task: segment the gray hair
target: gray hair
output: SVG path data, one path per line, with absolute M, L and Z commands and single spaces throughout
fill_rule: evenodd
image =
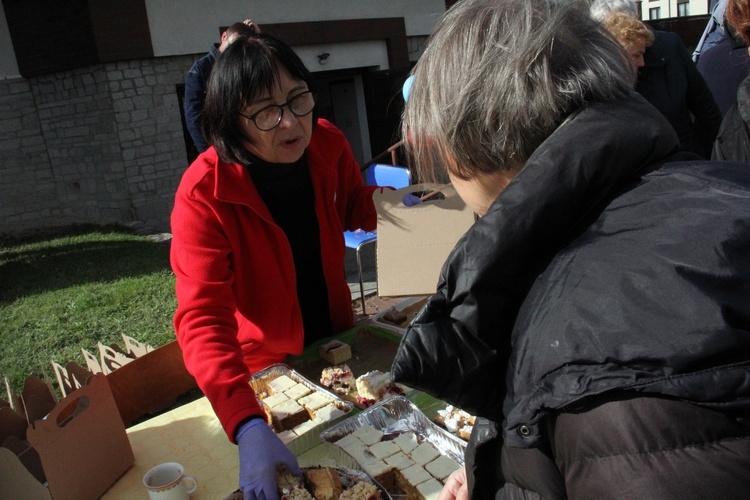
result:
M 591 3 L 590 12 L 591 16 L 602 23 L 608 16 L 611 12 L 624 12 L 640 19 L 637 6 L 635 0 L 593 0 Z
M 481 174 L 507 170 L 526 161 L 534 151 L 569 115 L 590 103 L 613 100 L 627 96 L 632 88 L 627 52 L 588 14 L 588 3 L 577 0 L 462 0 L 446 13 L 431 36 L 425 51 L 414 69 L 414 82 L 404 113 L 402 131 L 410 158 L 422 181 L 445 181 L 446 170 L 465 181 Z

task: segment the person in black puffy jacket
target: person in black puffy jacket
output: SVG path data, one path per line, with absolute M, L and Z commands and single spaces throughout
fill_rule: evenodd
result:
M 736 95 L 736 102 L 729 110 L 723 120 L 713 148 L 712 159 L 719 160 L 729 160 L 750 163 L 750 75 L 739 84 Z M 745 1 L 733 0 L 727 3 L 726 17 L 731 26 L 735 28 L 738 34 L 746 45 L 750 45 L 750 5 Z
M 587 13 L 587 3 L 575 0 L 465 0 L 454 5 L 439 22 L 413 72 L 414 78 L 402 121 L 411 163 L 421 178 L 451 183 L 479 218 L 457 244 L 443 266 L 436 291 L 407 328 L 390 371 L 395 381 L 421 390 L 478 416 L 466 453 L 466 464 L 447 480 L 440 498 L 746 498 L 750 483 L 750 169 L 730 162 L 712 162 L 680 150 L 678 138 L 666 118 L 632 89 L 627 54 Z

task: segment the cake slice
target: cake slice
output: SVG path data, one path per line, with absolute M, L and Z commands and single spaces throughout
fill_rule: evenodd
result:
M 347 490 L 345 490 L 339 498 L 339 500 L 379 500 L 382 498 L 380 492 L 374 484 L 364 481 L 360 481 Z
M 339 417 L 344 415 L 346 413 L 337 407 L 333 404 L 329 404 L 314 411 L 314 420 L 318 422 L 327 422 L 332 421 Z
M 295 385 L 285 390 L 283 393 L 291 399 L 297 400 L 313 392 L 313 390 L 304 384 L 300 383 L 296 383 Z
M 436 500 L 439 496 L 443 488 L 443 486 L 440 482 L 433 478 L 431 478 L 426 481 L 418 485 L 417 484 L 417 489 L 422 496 L 423 496 L 425 500 Z
M 351 433 L 351 435 L 361 440 L 364 444 L 371 445 L 380 441 L 384 435 L 383 432 L 369 425 L 363 425 Z
M 341 364 L 331 367 L 327 367 L 322 370 L 320 382 L 322 386 L 330 389 L 334 392 L 341 395 L 346 395 L 356 389 L 356 382 L 350 367 L 346 364 Z
M 309 413 L 294 400 L 290 399 L 277 405 L 272 408 L 268 409 L 273 427 L 277 433 L 283 431 L 290 430 L 304 422 L 310 419 Z
M 381 441 L 371 445 L 370 450 L 376 458 L 384 459 L 393 455 L 400 451 L 399 447 L 391 441 Z
M 295 385 L 298 382 L 296 382 L 286 375 L 280 375 L 267 383 L 271 393 L 276 394 L 281 393 Z
M 449 457 L 445 456 L 441 456 L 428 463 L 423 467 L 434 477 L 442 482 L 454 471 L 461 466 L 456 461 Z
M 373 370 L 362 375 L 356 379 L 356 387 L 358 392 L 357 401 L 364 406 L 367 407 L 389 395 L 400 395 L 404 392 L 395 384 L 392 381 L 389 373 L 385 373 L 377 370 Z
M 332 402 L 330 398 L 324 395 L 319 392 L 314 392 L 303 397 L 299 398 L 298 402 L 303 406 L 311 413 L 313 413 L 317 410 L 331 403 Z
M 417 464 L 424 465 L 440 456 L 440 452 L 435 449 L 429 442 L 425 442 L 421 444 L 411 452 L 410 456 Z
M 392 441 L 399 446 L 401 450 L 405 453 L 409 453 L 416 448 L 420 444 L 415 433 L 411 432 L 403 432 L 394 439 Z
M 336 471 L 329 467 L 323 467 L 319 468 L 309 469 L 303 471 L 303 475 L 310 491 L 316 500 L 338 500 L 343 492 L 343 488 L 339 477 Z
M 305 489 L 302 477 L 293 475 L 283 464 L 278 464 L 276 470 L 277 487 L 279 494 L 281 500 L 314 500 L 313 496 Z

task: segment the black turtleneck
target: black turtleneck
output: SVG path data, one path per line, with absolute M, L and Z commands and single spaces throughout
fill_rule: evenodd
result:
M 305 346 L 316 340 L 333 334 L 329 308 L 327 287 L 323 273 L 319 226 L 315 209 L 315 197 L 309 170 L 305 156 L 293 164 L 270 163 L 255 157 L 247 167 L 256 188 L 275 221 L 285 233 L 290 244 L 293 257 L 297 283 L 297 294 L 300 305 L 305 335 Z

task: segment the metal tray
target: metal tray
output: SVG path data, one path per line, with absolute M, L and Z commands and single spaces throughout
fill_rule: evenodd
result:
M 373 406 L 330 427 L 321 433 L 320 437 L 322 441 L 332 444 L 363 426 L 368 425 L 380 430 L 386 434 L 413 431 L 421 442 L 427 441 L 443 454 L 453 459 L 461 465 L 464 465 L 465 442 L 434 423 L 423 414 L 416 406 L 403 396 L 394 396 Z
M 311 428 L 302 435 L 285 444 L 296 456 L 305 452 L 321 443 L 320 432 L 349 417 L 355 406 L 350 402 L 343 400 L 339 396 L 312 382 L 285 364 L 274 364 L 254 374 L 250 380 L 250 385 L 257 394 L 268 390 L 268 382 L 284 374 L 294 381 L 302 384 L 314 391 L 321 393 L 332 400 L 334 405 L 345 413 L 343 415 L 327 422 L 323 422 Z

